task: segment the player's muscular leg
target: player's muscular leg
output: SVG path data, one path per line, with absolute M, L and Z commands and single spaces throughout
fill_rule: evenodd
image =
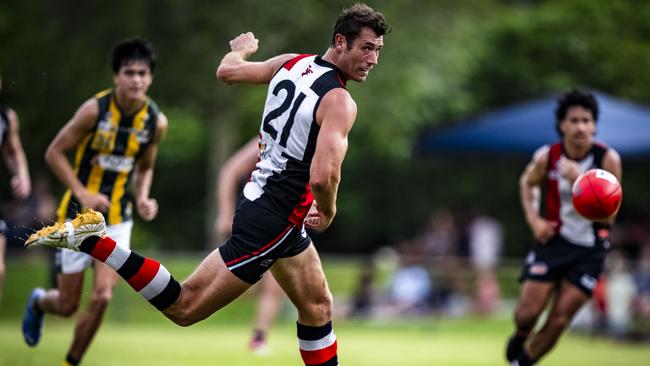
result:
M 79 358 L 83 355 L 88 347 L 99 327 L 106 309 L 112 297 L 113 290 L 119 279 L 119 275 L 110 268 L 102 263 L 95 261 L 95 279 L 90 302 L 86 311 L 80 317 L 75 327 L 74 338 L 70 350 L 70 354 Z
M 44 296 L 40 299 L 39 306 L 44 312 L 51 313 L 66 317 L 72 316 L 77 310 L 79 306 L 83 285 L 84 272 L 69 274 L 59 274 L 57 280 L 58 284 L 58 288 L 48 290 Z
M 95 274 L 94 285 L 90 305 L 93 310 L 100 311 L 104 311 L 108 304 L 112 298 L 113 290 L 120 278 L 118 274 L 110 268 L 101 262 L 96 261 L 94 262 L 95 268 Z
M 544 327 L 533 337 L 528 346 L 527 351 L 530 356 L 535 359 L 539 359 L 551 349 L 559 338 L 563 331 L 569 326 L 574 315 L 589 299 L 585 293 L 567 281 L 562 281 L 557 299 L 551 311 L 551 313 Z
M 526 280 L 522 285 L 520 298 L 515 313 L 515 322 L 518 328 L 523 329 L 532 329 L 534 326 L 539 316 L 545 308 L 550 297 L 555 287 L 555 284 L 551 282 L 546 282 Z
M 331 320 L 332 302 L 332 296 L 325 277 L 317 251 L 312 244 L 305 251 L 293 257 L 279 259 L 271 269 L 273 275 L 298 310 L 298 323 L 309 326 L 321 326 Z
M 175 323 L 182 326 L 188 326 L 206 318 L 238 297 L 252 285 L 237 277 L 228 270 L 218 250 L 214 250 L 181 285 L 181 292 L 179 298 L 168 308 L 162 313 Z

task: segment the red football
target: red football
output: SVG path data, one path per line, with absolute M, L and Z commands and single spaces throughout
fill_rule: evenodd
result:
M 603 220 L 615 214 L 620 207 L 622 200 L 622 189 L 620 184 L 615 176 L 609 172 L 601 169 L 591 169 L 579 176 L 576 180 L 572 188 L 573 198 L 573 204 L 578 213 L 589 220 Z

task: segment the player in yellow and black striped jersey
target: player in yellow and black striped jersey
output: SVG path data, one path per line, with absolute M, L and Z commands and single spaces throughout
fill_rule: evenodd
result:
M 147 94 L 152 81 L 156 58 L 150 43 L 140 39 L 131 39 L 118 44 L 113 51 L 112 65 L 114 88 L 98 93 L 83 104 L 68 123 L 62 128 L 47 149 L 46 160 L 52 170 L 68 189 L 61 201 L 58 211 L 58 221 L 64 222 L 74 217 L 77 212 L 90 208 L 103 213 L 108 225 L 107 231 L 113 234 L 119 246 L 129 248 L 132 223 L 132 199 L 135 198 L 135 208 L 141 218 L 147 221 L 154 219 L 158 211 L 157 201 L 149 197 L 158 145 L 167 130 L 167 120 Z M 38 341 L 43 312 L 70 317 L 79 306 L 85 269 L 92 264 L 95 271 L 93 293 L 87 311 L 80 316 L 64 365 L 75 365 L 79 363 L 98 329 L 115 285 L 119 277 L 108 267 L 85 254 L 62 249 L 57 254 L 58 288 L 47 291 L 38 288 L 32 293 L 23 324 L 23 333 L 28 344 L 33 347 Z M 64 153 L 76 150 L 72 165 Z M 36 316 L 28 317 L 30 311 Z
M 147 99 L 137 111 L 130 115 L 125 115 L 117 104 L 114 91 L 109 89 L 95 95 L 99 111 L 97 120 L 91 131 L 85 135 L 77 146 L 74 165 L 74 170 L 77 177 L 89 193 L 99 193 L 107 197 L 110 203 L 106 217 L 107 225 L 115 225 L 132 219 L 131 195 L 127 188 L 131 180 L 134 164 L 147 150 L 154 140 L 159 112 L 157 105 L 151 99 Z M 74 217 L 81 209 L 82 203 L 68 190 L 65 194 L 57 212 L 58 221 L 63 222 Z

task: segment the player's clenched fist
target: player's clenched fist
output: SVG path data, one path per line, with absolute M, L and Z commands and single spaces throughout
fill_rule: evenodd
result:
M 229 42 L 232 51 L 240 53 L 245 57 L 252 54 L 256 52 L 258 48 L 259 40 L 255 38 L 254 34 L 251 32 L 241 34 Z

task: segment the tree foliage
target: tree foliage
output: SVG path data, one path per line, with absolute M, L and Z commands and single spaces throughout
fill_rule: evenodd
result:
M 442 124 L 498 106 L 581 84 L 642 102 L 649 102 L 647 64 L 650 59 L 650 47 L 645 39 L 649 31 L 650 4 L 632 1 L 529 1 L 375 0 L 368 3 L 384 13 L 392 27 L 377 65 L 366 83 L 347 85 L 358 105 L 357 122 L 351 134 L 340 195 L 339 216 L 330 232 L 320 239 L 328 249 L 346 251 L 366 250 L 382 243 L 388 244 L 414 233 L 434 206 L 458 206 L 484 198 L 483 176 L 489 173 L 486 166 L 465 170 L 464 163 L 422 162 L 411 157 L 411 141 L 424 126 Z M 137 34 L 155 43 L 160 59 L 150 93 L 170 119 L 170 133 L 161 146 L 153 192 L 162 202 L 159 221 L 140 226 L 151 245 L 172 248 L 203 248 L 208 237 L 214 173 L 227 154 L 256 134 L 267 88 L 260 86 L 227 87 L 215 80 L 214 73 L 221 57 L 229 51 L 228 40 L 242 32 L 253 31 L 260 40 L 260 50 L 251 59 L 262 60 L 283 52 L 324 53 L 329 44 L 333 23 L 340 10 L 352 2 L 338 0 L 214 1 L 131 0 L 106 2 L 11 0 L 0 3 L 0 64 L 4 78 L 3 99 L 20 113 L 22 133 L 33 176 L 49 174 L 42 157 L 48 143 L 84 100 L 111 85 L 110 50 L 117 41 Z M 513 163 L 504 174 L 503 184 L 492 188 L 485 205 L 513 227 L 520 227 L 515 185 L 504 179 L 515 179 L 522 162 Z

